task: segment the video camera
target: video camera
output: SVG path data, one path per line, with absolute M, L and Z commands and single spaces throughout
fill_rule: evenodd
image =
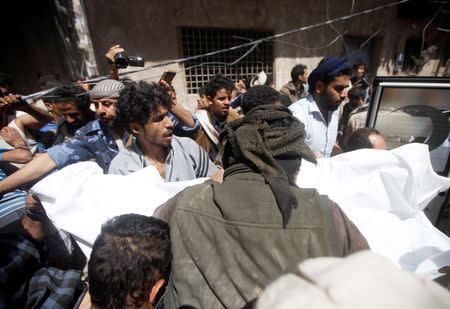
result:
M 114 63 L 118 69 L 122 69 L 127 67 L 128 66 L 135 66 L 144 67 L 145 63 L 143 57 L 133 56 L 128 56 L 124 53 L 119 53 L 115 55 L 114 59 Z

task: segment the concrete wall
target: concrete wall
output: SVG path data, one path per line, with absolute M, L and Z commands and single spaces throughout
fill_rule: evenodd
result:
M 54 9 L 54 4 L 49 1 L 3 1 L 2 6 L 3 17 L 0 20 L 0 26 L 2 30 L 1 56 L 0 61 L 0 71 L 12 75 L 15 81 L 13 91 L 22 94 L 27 94 L 39 90 L 39 85 L 38 80 L 39 76 L 50 74 L 57 74 L 61 79 L 72 80 L 71 71 L 67 59 L 67 54 L 61 41 L 61 37 L 55 24 Z
M 108 74 L 108 68 L 104 59 L 104 55 L 110 46 L 120 43 L 129 55 L 144 56 L 148 65 L 182 57 L 179 27 L 205 27 L 271 31 L 275 34 L 306 26 L 323 22 L 327 20 L 326 0 L 306 0 L 302 1 L 284 0 L 275 1 L 261 0 L 232 0 L 228 1 L 208 0 L 164 0 L 145 1 L 141 0 L 90 0 L 84 2 L 92 41 L 100 74 Z M 393 75 L 395 55 L 404 50 L 406 40 L 410 38 L 420 39 L 422 30 L 427 20 L 398 19 L 396 7 L 391 7 L 377 12 L 334 23 L 333 28 L 329 25 L 289 35 L 274 41 L 274 76 L 276 88 L 280 89 L 289 79 L 292 66 L 298 63 L 304 63 L 312 70 L 323 56 L 342 56 L 343 41 L 340 37 L 333 44 L 329 45 L 335 38 L 343 35 L 368 38 L 377 32 L 373 39 L 371 77 L 378 75 Z M 183 63 L 128 75 L 132 80 L 145 79 L 156 82 L 165 69 L 180 71 L 175 78 L 174 83 L 179 102 L 191 108 L 195 107 L 196 95 L 187 95 Z M 355 1 L 349 0 L 329 1 L 328 16 L 332 19 L 393 2 L 390 0 Z M 433 59 L 424 69 L 422 74 L 431 75 L 440 69 L 437 59 Z M 436 39 L 438 45 L 443 40 Z

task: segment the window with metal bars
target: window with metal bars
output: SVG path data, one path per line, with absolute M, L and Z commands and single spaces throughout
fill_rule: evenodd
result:
M 196 94 L 209 80 L 212 77 L 218 73 L 222 73 L 235 81 L 242 79 L 250 78 L 263 70 L 268 74 L 272 74 L 273 70 L 273 46 L 272 41 L 264 41 L 247 55 L 243 57 L 253 46 L 248 46 L 242 48 L 192 60 L 185 62 L 187 88 L 189 94 Z M 273 33 L 268 32 L 222 29 L 204 28 L 182 28 L 181 33 L 183 56 L 188 57 L 206 54 L 207 53 L 232 47 L 273 35 Z M 244 58 L 237 62 L 241 57 Z

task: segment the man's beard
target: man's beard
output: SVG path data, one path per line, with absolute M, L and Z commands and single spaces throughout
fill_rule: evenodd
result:
M 72 123 L 68 123 L 67 121 L 67 129 L 69 133 L 73 135 L 77 130 L 81 128 L 84 124 L 83 122 Z
M 324 109 L 329 111 L 333 111 L 337 110 L 344 100 L 343 98 L 342 98 L 337 101 L 335 101 L 333 105 L 329 104 L 330 99 L 329 98 L 328 93 L 322 93 L 319 99 L 319 105 Z
M 117 117 L 113 120 L 112 125 L 112 127 L 116 129 L 122 127 L 121 123 L 120 122 Z
M 113 119 L 110 118 L 106 121 L 101 118 L 99 119 L 102 124 L 110 128 L 114 129 L 121 128 L 122 126 L 117 117 Z

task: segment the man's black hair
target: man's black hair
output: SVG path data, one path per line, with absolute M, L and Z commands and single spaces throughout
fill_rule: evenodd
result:
M 224 88 L 227 90 L 232 91 L 234 87 L 234 85 L 233 81 L 229 78 L 221 74 L 217 74 L 209 80 L 209 81 L 205 86 L 205 93 L 207 97 L 215 98 L 217 92 L 218 91 Z
M 290 97 L 284 94 L 280 94 L 280 103 L 284 106 L 289 107 L 292 103 L 291 99 L 289 98 Z
M 303 76 L 305 68 L 306 70 L 307 68 L 307 66 L 302 64 L 297 64 L 299 65 L 294 66 L 291 71 L 291 79 L 293 83 L 297 82 L 299 74 Z
M 256 85 L 247 90 L 243 95 L 242 100 L 241 107 L 244 115 L 254 108 L 258 106 L 269 104 L 273 104 L 280 101 L 280 94 L 274 89 L 269 86 L 265 85 Z
M 353 67 L 353 71 L 354 71 L 360 66 L 364 66 L 365 72 L 367 75 L 368 71 L 367 64 L 361 60 L 359 60 L 354 63 L 352 69 Z
M 271 74 L 267 74 L 267 78 L 265 83 L 264 85 L 270 86 L 271 83 L 272 85 L 274 81 L 273 79 L 273 75 Z
M 348 92 L 348 98 L 351 99 L 364 99 L 365 95 L 365 91 L 362 87 L 356 86 L 358 87 L 352 87 Z
M 48 86 L 48 84 L 60 83 L 59 78 L 57 74 L 52 74 L 52 73 L 50 74 L 46 74 L 39 77 L 39 85 L 40 85 L 42 89 L 50 89 L 46 86 Z
M 14 80 L 12 76 L 8 74 L 0 72 L 0 86 L 6 88 L 10 89 L 13 84 L 14 84 Z
M 371 135 L 381 135 L 379 131 L 375 129 L 371 128 L 360 128 L 351 133 L 346 142 L 345 148 L 345 152 L 361 149 L 368 148 L 373 148 L 373 146 L 369 139 L 370 134 Z
M 89 110 L 90 106 L 90 99 L 88 94 L 81 86 L 70 83 L 54 83 L 53 86 L 56 86 L 56 89 L 47 94 L 42 97 L 43 101 L 49 103 L 73 102 L 80 111 L 84 111 Z
M 130 131 L 130 123 L 137 123 L 143 127 L 150 117 L 157 112 L 159 107 L 163 107 L 169 109 L 171 108 L 172 102 L 171 98 L 164 86 L 159 86 L 155 83 L 149 84 L 141 81 L 138 84 L 134 83 L 129 84 L 122 90 L 117 103 L 117 118 L 119 123 Z
M 205 93 L 205 87 L 203 86 L 201 87 L 200 87 L 198 91 L 198 94 L 201 98 L 203 95 L 207 95 Z
M 163 279 L 167 282 L 170 271 L 171 256 L 170 245 L 170 234 L 168 224 L 156 218 L 135 214 L 126 214 L 108 220 L 102 227 L 101 232 L 94 243 L 88 266 L 89 289 L 91 298 L 91 303 L 98 308 L 123 308 L 126 302 L 132 302 L 136 306 L 140 306 L 148 300 L 151 289 L 159 279 Z
M 244 79 L 243 80 L 243 81 L 245 85 L 246 88 L 244 89 L 250 89 L 251 85 L 250 85 L 252 78 L 252 76 L 248 76 Z

